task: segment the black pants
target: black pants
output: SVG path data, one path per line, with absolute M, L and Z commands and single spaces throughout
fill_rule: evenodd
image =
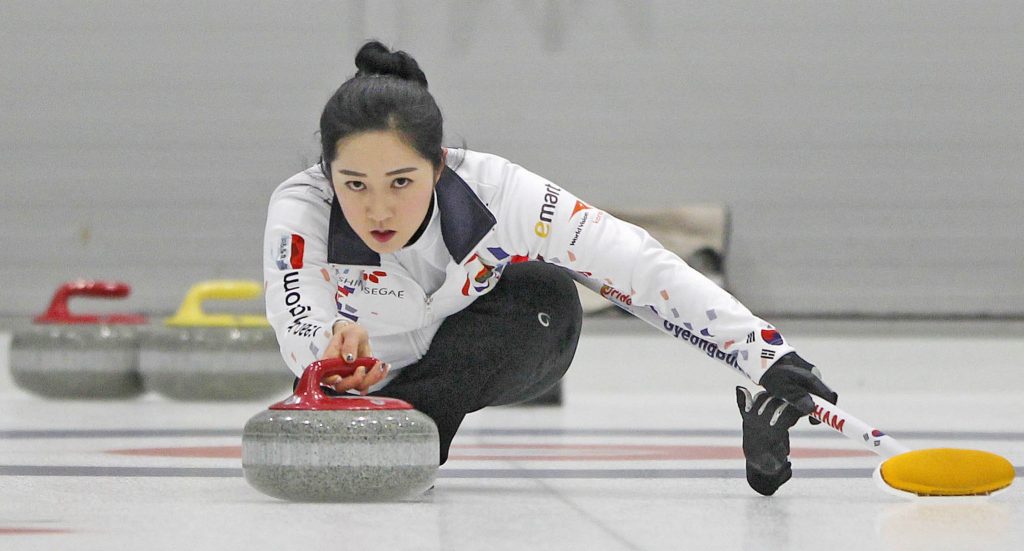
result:
M 562 378 L 574 356 L 582 325 L 582 310 L 573 281 L 563 268 L 541 262 L 525 262 L 508 266 L 495 288 L 443 322 L 424 357 L 403 369 L 388 385 L 372 394 L 403 399 L 434 420 L 439 430 L 440 442 L 440 465 L 446 462 L 450 444 L 465 415 L 488 406 L 510 404 L 529 400 L 545 392 Z

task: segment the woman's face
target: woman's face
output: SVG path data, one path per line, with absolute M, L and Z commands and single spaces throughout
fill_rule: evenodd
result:
M 368 247 L 378 253 L 393 253 L 405 246 L 421 224 L 429 208 L 434 186 L 440 173 L 415 150 L 406 145 L 394 131 L 371 131 L 353 135 L 338 141 L 335 158 L 330 167 L 334 189 L 346 220 Z

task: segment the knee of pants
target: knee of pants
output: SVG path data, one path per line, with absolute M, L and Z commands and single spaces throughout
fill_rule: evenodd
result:
M 511 265 L 505 269 L 501 282 L 495 290 L 496 291 L 505 287 L 505 291 L 515 293 L 518 289 L 517 300 L 528 302 L 537 307 L 539 312 L 556 313 L 563 317 L 569 326 L 576 326 L 582 324 L 582 308 L 575 282 L 565 269 L 555 265 L 537 261 L 532 261 Z
M 515 309 L 518 313 L 518 322 L 534 328 L 533 336 L 534 354 L 527 355 L 539 360 L 541 378 L 551 381 L 549 386 L 562 377 L 574 355 L 582 327 L 583 313 L 575 283 L 566 270 L 557 266 L 540 262 L 529 262 L 511 266 L 521 268 L 509 288 L 515 295 Z
M 521 388 L 510 388 L 492 397 L 489 406 L 500 406 L 513 404 L 531 400 L 543 394 L 557 384 L 564 376 L 570 366 L 572 358 L 568 354 L 547 362 L 537 379 L 529 381 Z

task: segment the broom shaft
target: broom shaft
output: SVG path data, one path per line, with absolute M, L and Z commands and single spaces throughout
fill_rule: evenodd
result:
M 883 457 L 888 458 L 911 450 L 895 439 L 861 420 L 851 415 L 836 405 L 832 404 L 817 396 L 812 395 L 815 405 L 815 410 L 811 415 L 822 422 L 822 426 L 830 428 L 860 443 L 866 448 Z
M 885 458 L 894 456 L 911 450 L 894 439 L 832 404 L 817 396 L 812 395 L 817 409 L 812 415 L 822 421 L 823 425 L 839 432 L 856 441 L 873 452 Z M 665 321 L 649 308 L 623 304 L 617 301 L 609 300 L 615 305 L 630 313 L 663 332 L 665 331 Z M 603 283 L 599 280 L 569 271 L 570 275 L 579 283 L 596 293 L 601 294 Z

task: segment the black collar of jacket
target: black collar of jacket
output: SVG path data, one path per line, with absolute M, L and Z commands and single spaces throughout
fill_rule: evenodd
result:
M 446 166 L 435 188 L 443 240 L 452 258 L 461 264 L 472 251 L 497 223 L 494 216 L 462 178 Z M 333 264 L 371 266 L 380 266 L 380 255 L 368 247 L 355 232 L 345 218 L 336 195 L 332 201 L 328 240 L 328 262 Z

